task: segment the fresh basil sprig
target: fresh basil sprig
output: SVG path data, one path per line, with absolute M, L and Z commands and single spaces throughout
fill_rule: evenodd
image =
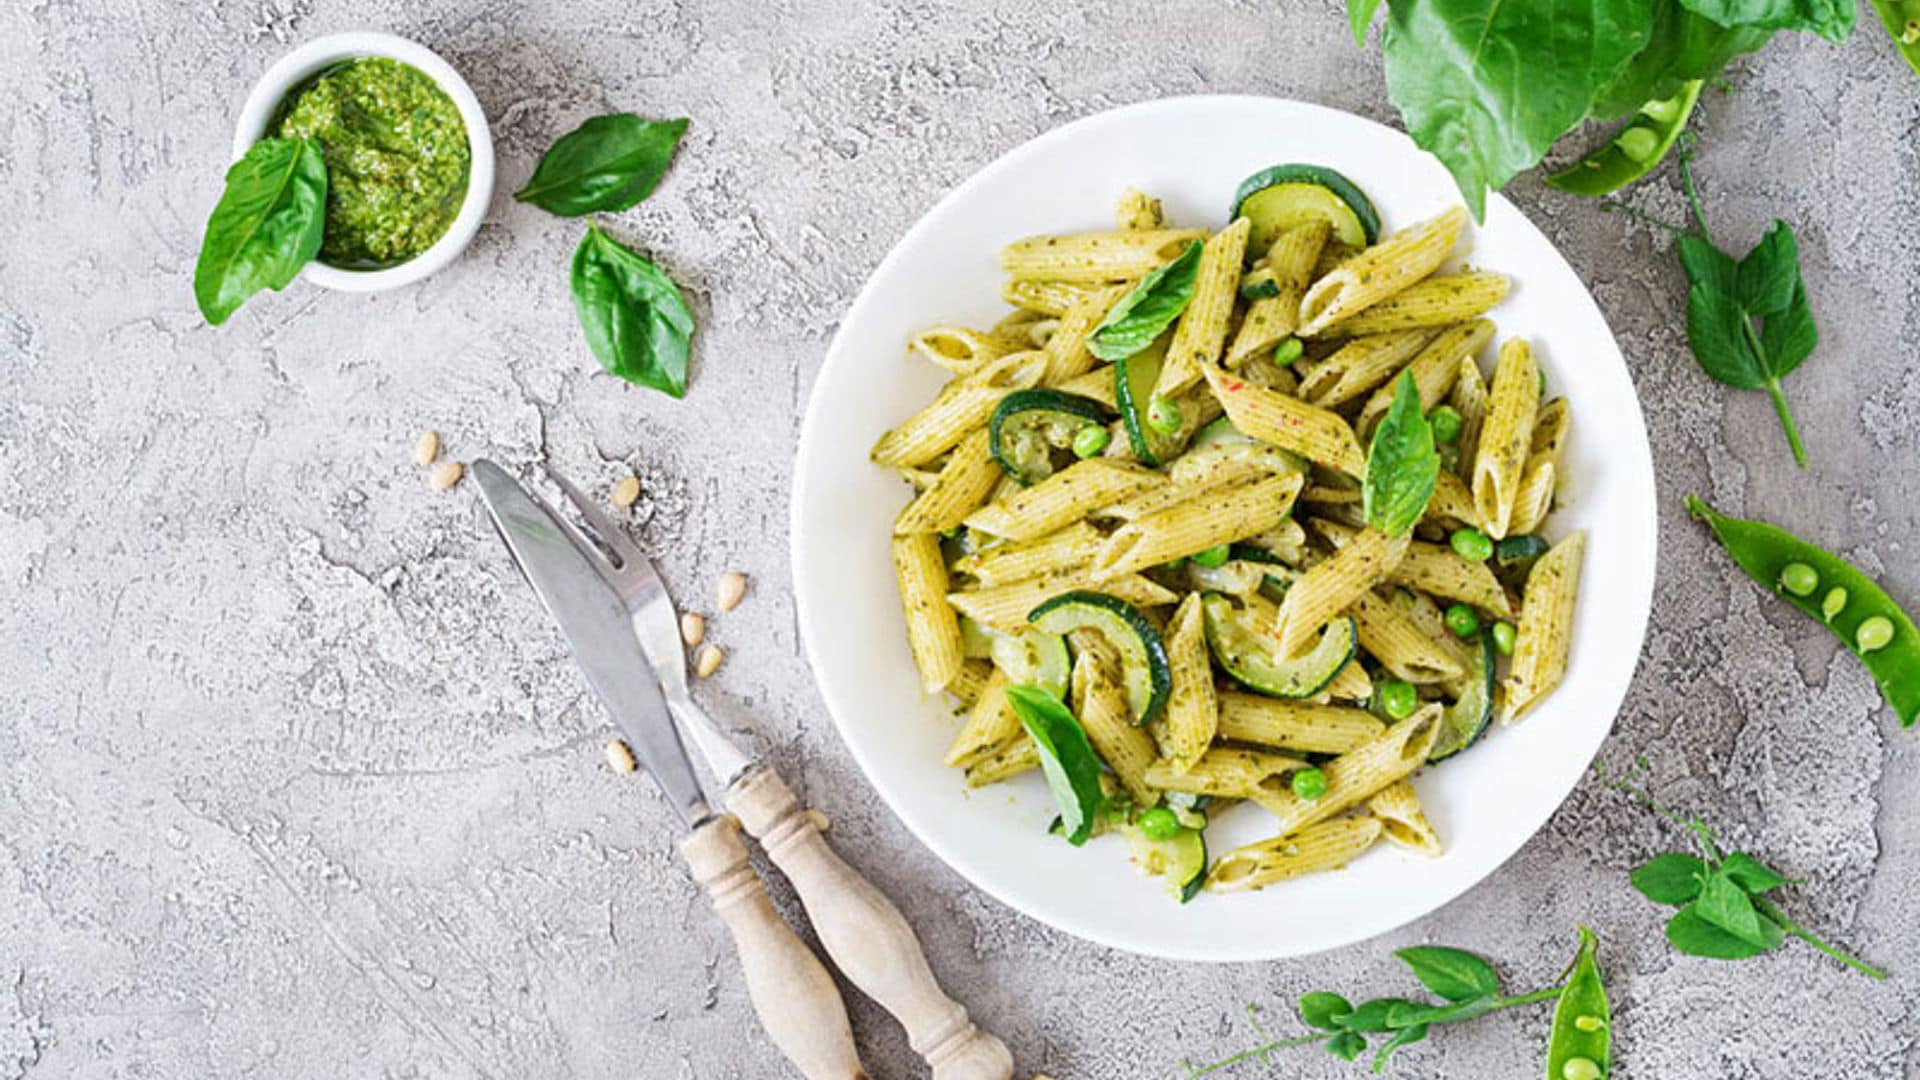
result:
M 1369 1036 L 1386 1036 L 1375 1051 L 1371 1071 L 1383 1073 L 1395 1051 L 1426 1039 L 1435 1027 L 1460 1023 L 1494 1012 L 1560 998 L 1567 986 L 1555 985 L 1520 995 L 1503 996 L 1497 971 L 1483 957 L 1454 947 L 1424 946 L 1398 950 L 1395 954 L 1438 1001 L 1422 1001 L 1399 997 L 1380 997 L 1353 1004 L 1344 996 L 1327 990 L 1303 994 L 1296 1007 L 1300 1018 L 1312 1033 L 1285 1039 L 1271 1039 L 1261 1027 L 1255 1006 L 1248 1006 L 1248 1017 L 1261 1044 L 1206 1066 L 1182 1061 L 1189 1080 L 1251 1061 L 1270 1066 L 1275 1050 L 1317 1043 L 1335 1057 L 1351 1062 L 1369 1049 Z M 1597 968 L 1591 964 L 1592 934 L 1584 929 L 1574 971 L 1581 973 L 1582 1011 L 1604 1010 L 1606 1003 Z
M 1402 371 L 1396 382 L 1393 402 L 1375 429 L 1370 443 L 1362 489 L 1364 517 L 1370 527 L 1390 537 L 1405 535 L 1422 518 L 1434 492 L 1441 463 L 1430 425 L 1422 410 L 1420 394 L 1410 372 Z
M 1687 327 L 1689 346 L 1703 370 L 1715 380 L 1740 389 L 1764 389 L 1771 397 L 1797 465 L 1806 468 L 1805 450 L 1779 381 L 1810 356 L 1819 339 L 1799 266 L 1797 242 L 1789 224 L 1776 219 L 1756 245 L 1737 262 L 1712 242 L 1689 167 L 1690 153 L 1682 152 L 1680 166 L 1694 228 L 1677 236 L 1677 252 L 1688 280 Z
M 329 177 L 319 144 L 311 139 L 267 138 L 253 145 L 226 173 L 224 192 L 209 217 L 192 282 L 197 306 L 210 324 L 220 325 L 251 296 L 262 289 L 282 290 L 318 253 L 322 244 Z
M 1033 739 L 1042 770 L 1060 814 L 1060 830 L 1073 846 L 1083 845 L 1091 835 L 1104 797 L 1100 781 L 1101 765 L 1080 723 L 1061 701 L 1037 686 L 1015 685 L 1007 688 L 1006 694 L 1009 706 Z
M 685 393 L 694 317 L 676 284 L 654 264 L 608 236 L 594 223 L 576 250 L 571 267 L 571 286 L 577 314 L 590 349 L 606 371 L 630 382 L 680 398 Z
M 528 183 L 513 196 L 518 201 L 530 203 L 559 216 L 574 217 L 596 212 L 616 212 L 636 205 L 651 193 L 665 173 L 688 120 L 650 121 L 630 113 L 593 116 L 555 142 L 541 159 Z
M 1662 852 L 1632 872 L 1629 879 L 1634 888 L 1653 902 L 1679 909 L 1666 924 L 1666 938 L 1680 953 L 1725 961 L 1750 958 L 1777 948 L 1789 937 L 1797 938 L 1846 966 L 1876 979 L 1886 979 L 1886 973 L 1831 945 L 1793 921 L 1764 894 L 1794 882 L 1748 853 L 1723 851 L 1715 831 L 1698 817 L 1683 818 L 1658 803 L 1648 791 L 1632 782 L 1631 775 L 1611 781 L 1613 787 L 1633 797 L 1660 816 L 1688 830 L 1701 853 Z M 1605 775 L 1603 767 L 1595 765 L 1596 772 Z
M 1114 305 L 1088 338 L 1087 349 L 1096 357 L 1111 362 L 1125 359 L 1146 348 L 1179 317 L 1192 298 L 1203 244 L 1196 240 L 1176 258 L 1145 275 L 1136 287 Z

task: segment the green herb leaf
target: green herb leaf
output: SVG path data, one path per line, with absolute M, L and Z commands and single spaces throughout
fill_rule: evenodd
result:
M 1351 30 L 1356 44 L 1364 46 L 1368 29 L 1382 0 L 1347 0 L 1347 12 Z
M 1854 30 L 1857 8 L 1856 0 L 1681 0 L 1687 8 L 1724 27 L 1746 26 L 1777 30 L 1809 30 L 1835 43 L 1845 41 Z
M 1349 1031 L 1368 1032 L 1384 1032 L 1392 1029 L 1390 1014 L 1397 1007 L 1418 1007 L 1419 1003 L 1400 998 L 1379 998 L 1362 1002 L 1352 1012 L 1332 1017 L 1333 1021 Z
M 1762 349 L 1766 355 L 1775 381 L 1797 368 L 1817 346 L 1818 336 L 1804 284 L 1796 280 L 1791 300 L 1784 310 L 1766 318 L 1760 337 Z
M 1585 117 L 1595 96 L 1649 40 L 1648 0 L 1590 0 L 1577 4 L 1489 4 L 1482 0 L 1398 0 L 1388 5 L 1387 31 L 1383 44 L 1388 92 L 1416 143 L 1436 155 L 1454 177 L 1476 219 L 1484 217 L 1485 192 L 1538 163 L 1555 141 Z
M 1428 1029 L 1424 1024 L 1399 1029 L 1376 1053 L 1371 1070 L 1376 1074 L 1383 1073 L 1393 1053 L 1402 1047 L 1422 1041 L 1427 1037 Z
M 1691 906 L 1703 919 L 1736 937 L 1757 945 L 1765 944 L 1765 936 L 1759 923 L 1763 917 L 1756 911 L 1748 894 L 1721 869 L 1717 869 L 1706 878 L 1700 897 Z
M 1388 1014 L 1389 1025 L 1394 1028 L 1402 1028 L 1419 1024 L 1430 1025 L 1462 1022 L 1485 1014 L 1494 1010 L 1497 1000 L 1492 994 L 1445 1005 L 1425 1005 L 1411 1003 L 1405 1006 L 1391 1009 Z
M 1325 1046 L 1328 1052 L 1341 1060 L 1351 1062 L 1367 1049 L 1367 1042 L 1363 1035 L 1352 1032 L 1343 1032 L 1326 1041 Z
M 1351 1004 L 1339 994 L 1328 992 L 1310 992 L 1301 996 L 1298 1002 L 1298 1010 L 1302 1020 L 1309 1026 L 1325 1030 L 1339 1030 L 1341 1025 L 1334 1021 L 1334 1017 L 1353 1012 Z
M 1498 976 L 1492 965 L 1477 955 L 1455 948 L 1431 946 L 1398 949 L 1395 954 L 1427 989 L 1443 998 L 1456 1003 L 1497 994 L 1500 988 Z
M 1695 856 L 1669 851 L 1657 856 L 1631 873 L 1630 882 L 1635 889 L 1654 902 L 1678 907 L 1693 902 L 1701 893 L 1708 871 L 1705 861 Z
M 1755 27 L 1724 28 L 1684 8 L 1680 0 L 1653 0 L 1650 41 L 1596 96 L 1590 111 L 1595 119 L 1616 119 L 1637 112 L 1645 102 L 1672 98 L 1687 81 L 1710 78 L 1718 74 L 1733 57 L 1761 49 L 1770 39 L 1774 31 Z
M 1760 894 L 1790 883 L 1789 879 L 1763 864 L 1749 854 L 1736 852 L 1728 855 L 1721 864 L 1719 871 L 1750 895 Z
M 1374 430 L 1369 449 L 1362 492 L 1365 521 L 1374 529 L 1390 537 L 1404 535 L 1422 518 L 1435 489 L 1440 463 L 1430 423 L 1422 412 L 1420 396 L 1410 372 L 1403 371 L 1396 383 L 1394 401 Z
M 1708 921 L 1700 912 L 1697 903 L 1683 908 L 1668 921 L 1665 932 L 1668 940 L 1679 952 L 1709 958 L 1735 960 L 1759 955 L 1779 945 L 1785 938 L 1777 923 L 1759 915 L 1759 932 L 1762 943 L 1745 940 Z
M 1756 317 L 1769 317 L 1787 309 L 1801 283 L 1796 236 L 1785 222 L 1776 219 L 1737 267 L 1735 292 L 1741 306 Z
M 1580 945 L 1569 977 L 1557 1002 L 1550 1032 L 1546 1076 L 1555 1080 L 1571 1075 L 1567 1066 L 1576 1059 L 1583 1059 L 1598 1067 L 1598 1075 L 1608 1075 L 1611 1070 L 1611 1014 L 1609 1001 L 1597 962 L 1597 937 L 1584 925 L 1580 930 Z
M 694 317 L 677 286 L 656 265 L 607 236 L 597 225 L 591 225 L 574 256 L 571 271 L 572 292 L 579 321 L 591 351 L 606 371 L 630 382 L 679 398 L 684 396 Z
M 613 212 L 630 208 L 647 197 L 665 174 L 688 120 L 650 121 L 629 113 L 594 116 L 560 138 L 542 157 L 529 181 L 513 198 L 537 206 L 559 216 L 573 217 L 595 212 Z
M 1008 704 L 1033 739 L 1043 771 L 1062 820 L 1062 827 L 1070 844 L 1080 846 L 1090 837 L 1102 797 L 1099 761 L 1077 719 L 1056 697 L 1036 687 L 1017 684 L 1006 689 Z
M 1203 244 L 1196 240 L 1175 259 L 1145 275 L 1137 286 L 1113 306 L 1088 338 L 1087 348 L 1094 356 L 1107 361 L 1123 360 L 1146 348 L 1177 319 L 1191 300 Z
M 260 289 L 282 290 L 318 253 L 323 239 L 328 176 L 319 144 L 311 139 L 269 138 L 256 143 L 226 171 L 224 192 L 208 219 L 192 285 L 198 307 L 209 323 L 219 325 Z

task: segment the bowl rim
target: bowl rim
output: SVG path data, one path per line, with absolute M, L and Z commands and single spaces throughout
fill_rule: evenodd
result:
M 847 308 L 809 392 L 793 464 L 789 510 L 790 561 L 795 577 L 796 628 L 833 725 L 871 788 L 914 837 L 966 883 L 1024 915 L 1064 933 L 1119 951 L 1191 962 L 1256 962 L 1317 953 L 1385 933 L 1432 914 L 1487 880 L 1545 828 L 1553 812 L 1510 842 L 1477 874 L 1440 892 L 1416 915 L 1356 933 L 1342 932 L 1303 948 L 1226 949 L 1143 943 L 1104 933 L 1001 887 L 1005 884 L 948 843 L 948 839 L 902 803 L 902 793 L 884 781 L 869 747 L 851 733 L 838 705 L 845 688 L 831 679 L 813 628 L 822 616 L 822 598 L 808 587 L 805 573 L 814 560 L 818 539 L 806 533 L 807 505 L 816 495 L 811 482 L 823 445 L 817 434 L 829 408 L 822 395 L 826 366 L 843 350 L 846 328 L 862 320 L 868 307 L 879 302 L 873 281 L 898 270 L 917 237 L 929 230 L 945 206 L 1009 168 L 1036 143 L 1062 136 L 1067 130 L 1113 124 L 1122 116 L 1197 108 L 1279 104 L 1311 114 L 1329 114 L 1407 139 L 1405 134 L 1362 116 L 1309 101 L 1268 95 L 1198 94 L 1150 100 L 1103 110 L 1054 127 L 1010 147 L 934 200 L 913 222 L 872 269 Z M 1621 478 L 1646 494 L 1647 511 L 1636 529 L 1615 538 L 1635 550 L 1648 575 L 1633 587 L 1628 613 L 1632 662 L 1616 688 L 1607 723 L 1580 752 L 1580 766 L 1552 784 L 1554 809 L 1562 807 L 1616 724 L 1639 664 L 1651 618 L 1653 578 L 1658 566 L 1658 492 L 1644 416 L 1631 375 L 1620 358 L 1629 393 L 1628 410 L 1638 449 L 1621 462 Z M 1575 281 L 1618 358 L 1620 348 L 1592 291 L 1537 226 L 1499 192 L 1488 194 L 1488 220 L 1498 212 L 1515 216 L 1543 240 Z
M 303 267 L 301 278 L 319 287 L 335 291 L 359 293 L 385 291 L 418 281 L 452 263 L 473 240 L 490 204 L 495 177 L 495 163 L 490 129 L 482 106 L 469 85 L 451 64 L 418 42 L 386 32 L 356 31 L 327 35 L 308 42 L 283 55 L 258 79 L 242 106 L 234 131 L 231 159 L 236 161 L 264 136 L 274 110 L 294 87 L 317 71 L 340 60 L 374 56 L 398 60 L 423 72 L 453 100 L 466 128 L 469 145 L 469 178 L 461 208 L 440 238 L 424 252 L 396 266 L 375 270 L 356 270 L 328 265 L 316 258 Z

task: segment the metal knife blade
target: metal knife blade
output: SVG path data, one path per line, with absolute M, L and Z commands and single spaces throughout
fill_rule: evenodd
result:
M 474 462 L 472 471 L 493 522 L 521 572 L 561 630 L 581 670 L 636 755 L 683 821 L 691 827 L 711 814 L 649 662 L 633 632 L 630 615 L 617 592 L 603 578 L 594 561 L 598 557 L 545 504 L 494 463 L 484 460 Z

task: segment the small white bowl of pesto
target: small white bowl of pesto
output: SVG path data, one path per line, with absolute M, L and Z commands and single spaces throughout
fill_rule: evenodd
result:
M 313 138 L 320 144 L 328 175 L 324 234 L 320 251 L 301 273 L 312 284 L 342 292 L 375 292 L 413 283 L 451 263 L 474 238 L 490 201 L 494 179 L 493 147 L 484 111 L 466 81 L 446 61 L 420 44 L 384 32 L 354 32 L 325 36 L 297 48 L 274 64 L 253 88 L 242 109 L 232 145 L 235 161 L 265 137 Z

